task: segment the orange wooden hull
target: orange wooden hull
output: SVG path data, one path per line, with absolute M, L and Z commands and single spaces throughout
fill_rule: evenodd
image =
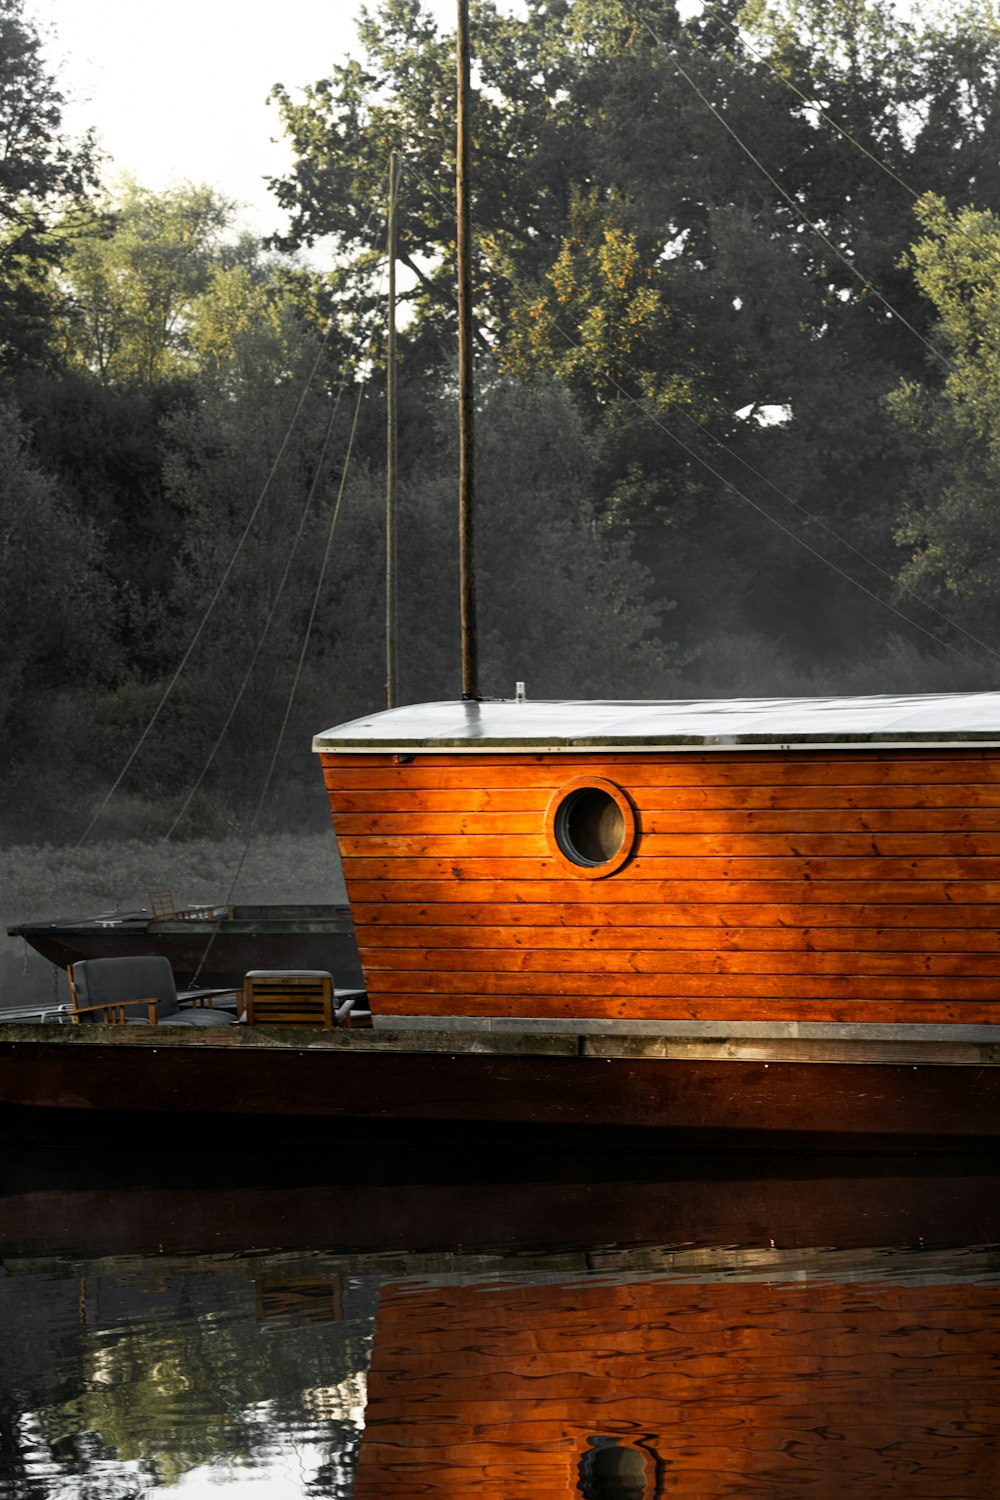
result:
M 1000 751 L 993 749 L 720 752 L 325 754 L 321 755 L 373 1014 L 386 1017 L 503 1017 L 624 1022 L 719 1021 L 983 1025 L 1000 1017 Z M 571 869 L 546 836 L 546 810 L 571 779 L 610 778 L 635 809 L 636 835 L 628 860 L 608 875 Z

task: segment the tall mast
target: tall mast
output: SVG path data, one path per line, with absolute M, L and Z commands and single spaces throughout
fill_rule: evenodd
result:
M 398 429 L 396 391 L 397 363 L 396 298 L 397 207 L 399 170 L 397 153 L 391 152 L 389 168 L 389 199 L 387 245 L 388 271 L 388 343 L 386 389 L 387 423 L 386 500 L 386 610 L 385 633 L 386 667 L 386 708 L 395 707 L 397 689 L 396 599 L 397 595 L 396 500 Z
M 479 699 L 474 517 L 475 450 L 474 445 L 474 382 L 472 336 L 471 233 L 469 195 L 469 163 L 470 49 L 468 0 L 458 0 L 457 53 L 457 166 L 456 177 L 459 344 L 459 424 L 460 428 L 459 519 L 461 627 L 462 649 L 462 698 L 469 700 Z

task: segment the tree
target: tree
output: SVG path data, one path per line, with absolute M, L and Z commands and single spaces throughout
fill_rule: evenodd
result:
M 194 333 L 199 303 L 207 299 L 217 318 L 222 289 L 215 284 L 219 277 L 249 276 L 254 252 L 248 244 L 228 246 L 225 237 L 233 228 L 235 207 L 210 187 L 187 185 L 156 194 L 127 179 L 116 195 L 106 196 L 75 240 L 62 270 L 66 301 L 64 336 L 68 363 L 92 373 L 104 384 L 148 387 L 197 371 L 197 355 L 208 351 Z
M 780 610 L 780 630 L 800 638 L 802 652 L 850 653 L 880 622 L 877 603 L 861 607 L 835 569 L 855 573 L 877 594 L 898 563 L 892 490 L 914 453 L 883 402 L 896 380 L 922 368 L 928 310 L 898 262 L 910 236 L 910 195 L 877 164 L 906 181 L 917 163 L 959 180 L 963 162 L 984 160 L 998 47 L 989 26 L 974 35 L 975 108 L 964 97 L 958 31 L 900 18 L 884 0 L 857 0 L 833 9 L 817 0 L 786 0 L 711 9 L 683 25 L 671 0 L 635 7 L 620 0 L 531 1 L 513 18 L 483 0 L 472 8 L 477 84 L 473 120 L 478 253 L 477 304 L 484 382 L 500 367 L 514 378 L 552 377 L 567 382 L 584 422 L 597 497 L 606 513 L 634 528 L 690 643 L 712 627 L 764 629 Z M 410 377 L 447 373 L 452 355 L 451 48 L 414 0 L 386 0 L 360 27 L 361 60 L 345 64 L 295 102 L 284 88 L 276 93 L 297 161 L 275 190 L 293 218 L 287 246 L 330 235 L 350 268 L 334 290 L 343 307 L 369 311 L 373 267 L 381 253 L 387 151 L 402 151 L 405 175 L 403 253 L 413 269 Z M 935 98 L 947 79 L 955 96 L 941 114 L 952 146 L 936 160 L 930 147 Z M 824 124 L 813 98 L 853 139 Z M 848 541 L 873 559 L 860 565 Z
M 944 357 L 922 380 L 902 380 L 891 397 L 892 411 L 920 442 L 925 459 L 906 496 L 898 537 L 910 554 L 900 573 L 900 588 L 928 598 L 965 627 L 992 641 L 1000 639 L 1000 526 L 995 500 L 1000 480 L 1000 215 L 969 208 L 951 212 L 939 196 L 927 195 L 918 206 L 917 217 L 923 232 L 905 261 L 935 312 L 934 342 Z
M 97 532 L 73 514 L 57 483 L 38 466 L 30 451 L 28 431 L 14 406 L 0 403 L 0 637 L 5 642 L 0 672 L 0 739 L 8 772 L 6 803 L 8 819 L 28 796 L 45 744 L 57 694 L 69 688 L 77 692 L 113 680 L 122 663 L 114 646 L 117 600 L 102 567 L 102 550 Z M 49 754 L 49 775 L 60 775 Z
M 173 672 L 198 629 L 197 647 L 188 663 L 171 713 L 185 752 L 163 768 L 171 793 L 189 789 L 198 775 L 208 769 L 207 789 L 232 798 L 248 815 L 262 786 L 276 747 L 316 589 L 330 515 L 345 458 L 351 421 L 350 402 L 336 397 L 336 369 L 290 299 L 251 329 L 236 334 L 228 360 L 201 387 L 198 403 L 176 413 L 168 425 L 164 472 L 166 492 L 181 521 L 173 578 L 159 621 L 173 645 L 173 660 L 163 659 L 163 681 Z M 302 752 L 316 726 L 304 724 L 300 700 L 279 769 L 277 785 L 293 789 L 313 767 Z M 220 733 L 226 741 L 210 767 L 207 763 Z
M 0 0 L 0 363 L 9 366 L 28 360 L 49 359 L 53 309 L 48 270 L 61 256 L 74 218 L 96 183 L 95 152 L 92 136 L 74 144 L 61 135 L 63 96 L 43 63 L 41 39 L 33 23 L 25 17 L 23 0 Z
M 477 550 L 480 677 L 486 695 L 512 696 L 516 680 L 526 680 L 531 697 L 656 695 L 673 654 L 662 642 L 664 607 L 655 600 L 652 577 L 634 553 L 631 535 L 602 518 L 591 487 L 592 472 L 582 422 L 567 392 L 553 381 L 497 381 L 483 394 L 479 409 Z M 432 419 L 434 439 L 412 467 L 399 497 L 399 589 L 398 612 L 400 701 L 457 697 L 460 680 L 456 491 L 457 437 L 451 404 L 445 392 Z M 328 695 L 326 722 L 333 722 L 333 698 L 344 690 L 337 714 L 368 712 L 381 705 L 384 599 L 384 479 L 376 468 L 356 475 L 347 493 L 329 593 L 338 606 L 329 612 L 323 647 Z

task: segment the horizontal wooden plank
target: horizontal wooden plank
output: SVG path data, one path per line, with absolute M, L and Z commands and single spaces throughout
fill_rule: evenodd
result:
M 744 817 L 738 828 L 716 829 L 675 828 L 675 820 L 660 813 L 642 814 L 642 852 L 651 855 L 860 855 L 871 852 L 880 855 L 1000 855 L 1000 810 L 996 808 L 997 829 L 952 829 L 950 815 L 939 813 L 941 828 L 928 829 L 921 820 L 928 815 L 916 810 L 916 827 L 902 831 L 864 826 L 816 829 L 793 825 L 781 832 L 758 827 Z M 502 845 L 514 853 L 513 840 L 536 840 L 544 853 L 543 813 L 380 813 L 347 813 L 336 818 L 337 837 L 344 853 L 410 853 L 433 852 L 443 855 L 463 852 L 459 840 L 478 840 L 468 853 L 502 852 Z M 859 821 L 855 813 L 833 815 Z M 480 846 L 485 837 L 494 847 Z
M 480 923 L 484 925 L 525 928 L 555 926 L 590 929 L 605 926 L 683 928 L 759 926 L 793 931 L 803 929 L 881 927 L 995 931 L 1000 915 L 997 903 L 923 902 L 916 904 L 838 902 L 834 904 L 759 903 L 627 902 L 595 902 L 594 887 L 582 887 L 579 903 L 497 898 L 478 908 L 470 902 L 453 899 L 454 886 L 441 887 L 433 900 L 390 901 L 382 885 L 352 894 L 352 913 L 359 932 L 373 924 L 408 926 Z
M 486 925 L 479 921 L 444 926 L 416 923 L 405 925 L 364 924 L 361 928 L 363 953 L 376 956 L 381 949 L 566 950 L 569 946 L 582 953 L 673 949 L 680 954 L 777 953 L 848 953 L 858 958 L 867 953 L 891 952 L 914 955 L 937 953 L 1000 955 L 1000 929 L 965 928 L 957 930 L 915 927 L 910 923 L 897 927 L 832 927 L 788 928 L 769 924 L 755 927 L 599 926 L 594 927 Z
M 392 810 L 360 813 L 338 813 L 335 822 L 338 838 L 358 840 L 363 837 L 422 838 L 430 837 L 540 835 L 544 826 L 544 805 L 531 811 L 464 811 L 424 813 L 414 811 L 402 812 Z
M 879 859 L 888 867 L 893 860 L 926 861 L 948 857 L 958 860 L 991 860 L 1000 868 L 1000 834 L 893 834 L 690 835 L 659 835 L 643 830 L 637 841 L 632 873 L 653 861 L 758 861 L 781 860 Z M 337 841 L 343 859 L 360 858 L 476 860 L 544 859 L 552 852 L 542 830 L 538 825 L 530 832 L 473 833 L 464 831 L 395 834 L 387 827 L 383 833 L 351 835 L 340 830 Z M 670 870 L 665 870 L 656 878 L 670 878 Z
M 733 880 L 665 881 L 627 879 L 627 871 L 607 880 L 478 880 L 462 878 L 388 881 L 384 876 L 361 879 L 356 870 L 349 877 L 350 904 L 380 902 L 404 903 L 465 902 L 483 904 L 519 902 L 568 904 L 600 902 L 608 905 L 643 904 L 811 905 L 862 904 L 972 904 L 990 907 L 989 921 L 997 919 L 997 884 L 993 882 L 915 880 L 767 881 L 743 882 Z
M 367 982 L 380 983 L 383 973 L 440 972 L 584 975 L 602 984 L 607 975 L 630 975 L 639 980 L 648 975 L 713 975 L 907 977 L 916 979 L 944 977 L 993 979 L 1000 997 L 1000 954 L 886 952 L 849 950 L 823 953 L 784 951 L 714 953 L 698 951 L 550 948 L 488 948 L 475 946 L 475 930 L 469 930 L 469 947 L 418 948 L 412 946 L 397 948 L 363 944 L 360 952 Z
M 612 876 L 601 881 L 602 899 L 616 899 L 606 893 L 646 882 L 664 887 L 664 899 L 671 899 L 669 887 L 686 883 L 779 883 L 789 885 L 817 882 L 861 884 L 872 881 L 886 884 L 951 882 L 954 888 L 940 899 L 963 899 L 959 886 L 993 886 L 978 900 L 1000 898 L 1000 860 L 993 858 L 850 858 L 763 858 L 729 859 L 714 857 L 662 859 L 637 855 Z M 450 857 L 368 858 L 343 854 L 344 876 L 350 881 L 397 883 L 422 881 L 464 883 L 490 881 L 565 883 L 567 871 L 551 857 L 499 858 Z M 580 876 L 592 882 L 585 869 Z M 970 893 L 965 899 L 978 899 Z
M 901 1002 L 883 1000 L 690 997 L 661 998 L 643 1005 L 633 997 L 549 996 L 522 993 L 502 996 L 502 1013 L 506 1016 L 600 1019 L 651 1019 L 733 1021 L 786 1021 L 852 1024 L 997 1024 L 1000 1002 L 932 999 Z M 379 1015 L 494 1016 L 500 1012 L 499 997 L 479 991 L 440 993 L 415 988 L 382 996 L 376 1008 Z
M 543 860 L 551 854 L 540 821 L 530 833 L 492 834 L 433 833 L 429 835 L 350 835 L 338 830 L 338 844 L 342 860 L 384 857 L 390 859 L 422 860 L 433 858 L 448 860 L 462 858 L 496 861 L 515 859 Z
M 948 808 L 970 809 L 1000 807 L 1000 784 L 959 782 L 937 785 L 921 783 L 894 785 L 795 785 L 773 784 L 727 786 L 659 784 L 643 787 L 629 781 L 625 788 L 643 814 L 689 811 L 800 810 L 848 810 Z M 458 786 L 446 792 L 420 790 L 419 797 L 434 797 L 439 805 L 446 797 L 458 810 L 489 806 L 492 799 L 532 806 L 531 796 L 544 808 L 563 782 L 553 782 L 523 789 L 515 781 L 503 789 L 487 789 L 480 786 Z M 401 786 L 376 791 L 356 792 L 331 791 L 330 800 L 335 820 L 348 794 L 353 808 L 363 794 L 368 812 L 407 808 L 408 790 Z
M 1000 981 L 995 977 L 856 975 L 661 974 L 500 972 L 487 970 L 470 975 L 466 970 L 424 970 L 416 973 L 381 970 L 366 977 L 373 1006 L 382 995 L 409 991 L 419 977 L 421 987 L 438 994 L 465 994 L 471 989 L 485 996 L 600 996 L 608 1000 L 673 998 L 745 1000 L 762 999 L 846 999 L 905 1002 L 925 999 L 994 1001 L 1000 1017 Z
M 336 815 L 378 816 L 385 810 L 395 810 L 405 814 L 429 813 L 434 814 L 458 811 L 479 812 L 518 812 L 543 811 L 551 795 L 551 788 L 530 788 L 525 787 L 489 788 L 480 787 L 415 789 L 401 783 L 389 789 L 348 789 L 338 786 L 329 788 L 331 807 Z
M 723 1037 L 630 1036 L 618 1031 L 586 1035 L 581 1044 L 581 1055 L 594 1057 L 664 1059 L 820 1063 L 877 1063 L 923 1065 L 1000 1066 L 1000 1049 L 994 1044 L 939 1039 L 940 1028 L 934 1028 L 934 1040 L 919 1038 L 911 1033 L 925 1033 L 931 1028 L 910 1026 L 906 1040 L 873 1040 L 863 1034 L 864 1029 L 843 1023 L 835 1029 L 842 1034 L 826 1040 L 802 1039 Z M 704 1023 L 715 1030 L 719 1023 Z
M 720 857 L 745 859 L 768 858 L 902 858 L 923 860 L 947 856 L 958 858 L 997 858 L 1000 854 L 1000 833 L 926 832 L 894 833 L 882 830 L 853 833 L 809 832 L 780 833 L 658 834 L 644 825 L 639 847 L 644 858 L 676 858 Z
M 630 779 L 623 787 L 639 807 L 917 807 L 977 807 L 996 807 L 1000 788 L 1000 780 L 915 781 L 725 781 L 679 781 L 661 776 L 648 781 Z M 549 800 L 567 780 L 548 780 L 541 773 L 527 783 Z M 441 772 L 446 786 L 453 783 L 457 790 L 490 790 L 479 781 L 464 784 L 448 772 Z M 498 789 L 518 789 L 523 784 L 512 771 Z M 389 786 L 383 791 L 387 801 L 403 788 Z M 425 791 L 437 784 L 427 774 Z M 363 781 L 358 781 L 357 790 L 369 789 Z M 336 786 L 332 805 L 336 811 Z
M 817 758 L 804 754 L 777 761 L 752 752 L 730 759 L 710 754 L 698 758 L 638 753 L 622 758 L 604 757 L 589 761 L 578 757 L 507 756 L 488 761 L 478 755 L 460 755 L 431 764 L 429 758 L 419 756 L 407 764 L 395 765 L 389 760 L 367 768 L 326 764 L 323 774 L 332 788 L 374 789 L 380 787 L 438 788 L 465 786 L 555 786 L 584 774 L 609 775 L 623 785 L 639 787 L 668 784 L 681 786 L 840 785 L 903 785 L 926 786 L 975 780 L 984 784 L 1000 783 L 1000 756 L 971 758 L 961 752 L 945 757 L 868 759 L 858 755 Z
M 698 835 L 856 834 L 869 835 L 1000 834 L 1000 807 L 871 807 L 811 808 L 750 807 L 689 810 L 639 810 L 643 834 Z M 447 810 L 423 811 L 408 802 L 336 814 L 336 830 L 348 835 L 404 832 L 530 832 L 538 827 L 548 799 L 540 798 L 534 810 L 494 808 L 477 812 L 478 803 L 460 804 Z M 417 792 L 413 796 L 433 796 L 431 792 Z

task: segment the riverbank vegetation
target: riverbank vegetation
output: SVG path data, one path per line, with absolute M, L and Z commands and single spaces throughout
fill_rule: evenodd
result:
M 1000 20 L 990 0 L 902 16 L 884 0 L 766 0 L 678 7 L 673 0 L 529 0 L 516 17 L 474 0 L 481 682 L 492 696 L 526 680 L 530 696 L 656 696 L 941 690 L 993 686 L 1000 631 Z M 384 216 L 389 150 L 403 159 L 399 563 L 400 698 L 458 696 L 455 485 L 452 44 L 414 0 L 381 0 L 360 20 L 354 57 L 276 87 L 273 107 L 295 150 L 290 172 L 272 185 L 289 227 L 269 245 L 248 237 L 220 187 L 189 184 L 156 195 L 138 183 L 105 181 L 93 142 L 65 137 L 60 92 L 21 0 L 0 0 L 0 120 L 8 146 L 0 188 L 0 749 L 6 769 L 0 831 L 8 843 L 126 838 L 148 842 L 244 839 L 251 830 L 321 831 L 327 819 L 309 739 L 326 725 L 382 706 L 384 674 Z

